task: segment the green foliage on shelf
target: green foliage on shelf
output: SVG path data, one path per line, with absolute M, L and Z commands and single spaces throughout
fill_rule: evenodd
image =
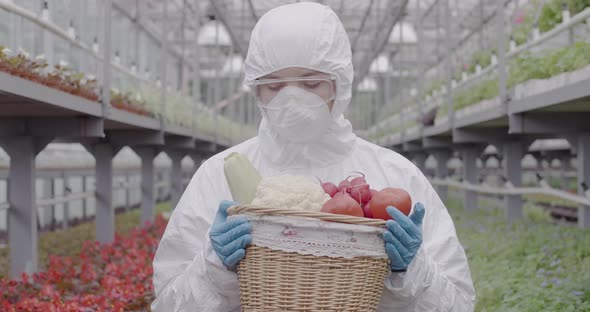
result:
M 140 92 L 141 96 L 144 100 L 145 105 L 145 109 L 151 113 L 152 115 L 157 117 L 161 115 L 161 108 L 160 104 L 161 100 L 161 88 L 159 88 L 154 85 L 148 84 L 146 83 L 140 87 Z
M 463 67 L 457 67 L 453 75 L 453 79 L 458 82 L 462 80 Z
M 418 121 L 413 119 L 400 118 L 400 122 L 393 124 L 382 125 L 371 134 L 368 138 L 372 141 L 386 137 L 395 134 L 402 132 L 405 129 L 409 129 L 414 127 L 418 125 Z
M 586 42 L 578 42 L 573 45 L 560 49 L 547 51 L 537 56 L 530 53 L 524 53 L 518 57 L 511 63 L 509 71 L 508 88 L 532 79 L 546 79 L 565 72 L 569 72 L 590 65 L 590 43 Z
M 590 237 L 585 229 L 581 229 L 574 226 L 559 225 L 546 222 L 547 218 L 545 213 L 537 207 L 527 206 L 524 211 L 526 219 L 509 223 L 504 216 L 503 207 L 496 202 L 480 200 L 480 209 L 467 211 L 463 208 L 459 199 L 453 197 L 446 203 L 455 224 L 459 240 L 464 247 L 467 255 L 476 293 L 476 311 L 513 311 L 526 312 L 549 311 L 590 311 Z
M 489 99 L 496 97 L 498 94 L 498 81 L 496 78 L 484 80 L 480 83 L 457 94 L 453 99 L 453 107 L 455 110 L 459 110 L 470 105 Z
M 439 119 L 448 115 L 448 110 L 449 112 L 448 105 L 445 103 L 442 104 L 442 105 L 438 107 L 436 115 L 435 120 Z
M 476 51 L 472 56 L 468 71 L 469 73 L 473 74 L 476 70 L 476 66 L 479 65 L 483 69 L 487 67 L 491 64 L 492 55 L 491 51 Z
M 572 208 L 577 208 L 579 205 L 575 202 L 549 195 L 537 194 L 529 194 L 522 197 L 526 200 L 535 203 L 542 204 L 557 205 Z M 573 185 L 575 188 L 576 184 L 574 181 Z
M 434 91 L 439 90 L 441 89 L 445 82 L 445 80 L 443 79 L 438 79 L 431 82 L 431 83 L 425 90 L 424 94 L 424 98 L 431 96 L 434 94 Z
M 517 12 L 513 20 L 514 24 L 511 34 L 511 37 L 518 46 L 526 43 L 532 30 L 536 22 L 541 33 L 549 31 L 562 22 L 564 16 L 562 16 L 564 8 L 568 9 L 572 17 L 590 6 L 590 0 L 551 0 L 547 1 L 534 0 L 527 2 L 524 7 Z
M 540 17 L 538 23 L 539 30 L 543 33 L 549 31 L 562 22 L 562 11 L 565 4 L 566 6 L 566 0 L 551 0 L 543 6 Z
M 186 96 L 179 92 L 172 92 L 168 91 L 170 92 L 166 92 L 166 116 L 168 121 L 174 124 L 182 126 L 188 128 L 192 128 L 192 118 L 193 110 L 191 98 Z
M 405 100 L 400 106 L 400 102 L 395 102 L 386 104 L 381 110 L 377 112 L 376 116 L 377 122 L 383 122 L 388 119 L 394 116 L 399 114 L 404 108 L 411 107 L 416 107 L 418 104 L 418 98 L 415 96 Z
M 585 9 L 589 7 L 590 7 L 590 0 L 569 0 L 567 1 L 568 7 L 572 16 L 581 12 Z

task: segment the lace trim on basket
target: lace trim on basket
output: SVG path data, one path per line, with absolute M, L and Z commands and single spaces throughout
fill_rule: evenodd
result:
M 321 256 L 351 258 L 358 257 L 368 257 L 387 258 L 384 248 L 384 246 L 379 247 L 355 243 L 339 243 L 324 241 L 305 241 L 293 239 L 281 238 L 259 237 L 254 236 L 252 243 L 255 245 L 272 249 L 281 250 L 287 252 L 295 252 L 301 254 Z
M 326 222 L 315 219 L 291 217 L 259 216 L 248 216 L 253 228 L 252 235 L 254 245 L 287 252 L 294 252 L 307 255 L 337 257 L 350 258 L 368 256 L 366 257 L 387 258 L 383 240 L 381 236 L 383 229 L 368 226 L 345 224 L 334 222 Z

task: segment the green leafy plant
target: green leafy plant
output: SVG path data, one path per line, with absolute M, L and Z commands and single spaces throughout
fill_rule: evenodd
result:
M 590 237 L 585 229 L 550 223 L 538 209 L 526 214 L 536 220 L 528 219 L 508 222 L 504 215 L 504 207 L 498 202 L 481 199 L 477 209 L 464 209 L 459 198 L 451 197 L 446 204 L 454 221 L 459 239 L 465 250 L 467 255 L 476 293 L 476 304 L 475 311 L 517 311 L 521 312 L 558 311 L 574 312 L 581 311 L 590 311 Z
M 491 64 L 491 55 L 492 55 L 490 51 L 478 51 L 473 54 L 468 71 L 468 72 L 472 74 L 476 71 L 477 64 L 478 65 L 483 69 L 487 67 Z
M 511 62 L 509 71 L 508 88 L 532 79 L 546 79 L 552 77 L 561 73 L 573 71 L 581 68 L 590 65 L 590 43 L 586 42 L 578 42 L 573 45 L 560 49 L 546 51 L 538 55 L 534 55 L 531 53 L 524 53 Z
M 533 203 L 528 202 L 524 205 L 523 210 L 524 217 L 529 220 L 535 222 L 549 222 L 551 221 L 551 217 L 549 212 L 545 209 Z
M 174 91 L 170 91 L 166 93 L 167 98 L 166 101 L 166 117 L 168 121 L 178 125 L 191 128 L 192 124 L 192 105 L 191 101 L 189 97 L 184 95 L 180 92 Z
M 441 89 L 445 82 L 445 80 L 441 79 L 436 79 L 438 80 L 434 80 L 426 89 L 424 93 L 424 98 L 431 96 L 434 94 L 434 91 L 439 90 Z
M 566 4 L 566 0 L 551 0 L 543 6 L 539 20 L 538 25 L 539 23 L 539 28 L 540 32 L 545 32 L 549 31 L 562 22 L 562 12 L 563 8 Z
M 473 104 L 489 99 L 496 97 L 498 94 L 498 82 L 496 78 L 492 78 L 483 81 L 475 86 L 458 93 L 453 100 L 453 107 L 455 110 L 459 110 Z
M 585 9 L 589 7 L 590 7 L 590 0 L 569 0 L 567 1 L 568 7 L 572 16 L 577 14 L 581 12 Z
M 447 103 L 442 103 L 444 104 L 439 107 L 438 108 L 436 115 L 435 120 L 442 118 L 448 115 L 448 111 L 449 111 L 448 105 L 445 104 Z

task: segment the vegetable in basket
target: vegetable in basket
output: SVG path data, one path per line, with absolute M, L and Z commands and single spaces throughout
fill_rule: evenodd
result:
M 253 205 L 272 208 L 276 208 L 293 210 L 316 211 L 320 211 L 321 208 L 331 197 L 323 191 L 320 185 L 303 176 L 289 175 L 276 176 L 264 177 L 259 184 L 257 190 L 255 199 L 252 202 Z
M 387 207 L 394 207 L 398 209 L 407 216 L 410 214 L 412 201 L 408 192 L 401 188 L 385 188 L 380 191 L 373 190 L 367 182 L 364 173 L 356 172 L 361 175 L 350 180 L 351 175 L 339 183 L 338 191 L 334 192 L 333 183 L 320 181 L 325 192 L 333 198 L 325 203 L 321 211 L 329 213 L 340 214 L 387 220 L 391 220 L 392 216 L 386 211 Z
M 231 193 L 234 200 L 245 205 L 251 203 L 255 196 L 258 185 L 262 178 L 256 169 L 246 157 L 242 154 L 234 152 L 224 158 L 224 173 Z
M 251 204 L 264 207 L 294 210 L 319 211 L 323 204 L 330 199 L 330 196 L 324 193 L 320 185 L 303 176 L 289 175 L 262 177 L 247 158 L 243 155 L 235 152 L 225 158 L 224 167 L 225 176 L 234 200 L 242 204 Z

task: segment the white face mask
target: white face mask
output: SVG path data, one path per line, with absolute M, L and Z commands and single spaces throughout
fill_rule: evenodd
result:
M 320 139 L 321 137 L 330 126 L 332 119 L 327 103 L 333 99 L 325 100 L 315 94 L 304 90 L 298 87 L 289 86 L 282 89 L 267 105 L 261 106 L 262 111 L 272 128 L 281 136 L 292 142 L 299 143 L 313 142 Z

